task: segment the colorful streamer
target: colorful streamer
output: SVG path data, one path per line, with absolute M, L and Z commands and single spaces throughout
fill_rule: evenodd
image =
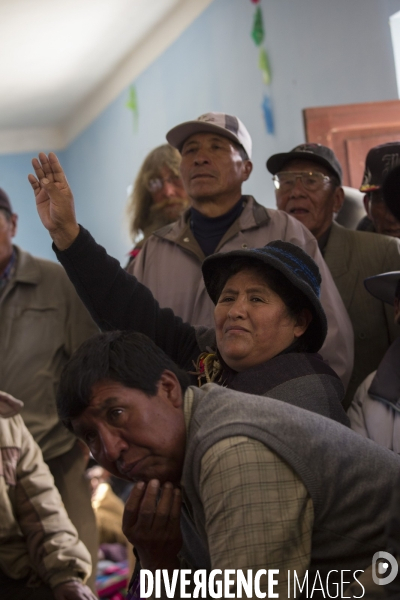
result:
M 129 89 L 129 96 L 128 100 L 126 104 L 126 107 L 132 111 L 134 123 L 134 128 L 136 132 L 138 128 L 138 116 L 139 118 L 138 103 L 137 94 L 135 86 L 131 86 Z
M 274 134 L 275 130 L 273 113 L 271 100 L 269 96 L 265 95 L 264 96 L 262 104 L 262 107 L 264 118 L 265 123 L 268 134 Z
M 257 46 L 261 45 L 264 39 L 265 34 L 262 15 L 261 8 L 258 6 L 255 14 L 253 27 L 252 34 L 251 34 L 254 41 Z
M 269 88 L 272 80 L 272 75 L 269 57 L 265 47 L 261 47 L 265 38 L 265 33 L 263 16 L 261 8 L 259 5 L 260 0 L 251 0 L 252 3 L 258 5 L 255 11 L 251 36 L 255 44 L 259 49 L 259 55 L 258 66 L 262 74 L 263 83 Z M 270 95 L 266 93 L 261 104 L 267 133 L 274 134 L 275 131 L 272 104 Z
M 259 60 L 259 67 L 262 72 L 263 80 L 266 85 L 269 85 L 271 82 L 271 72 L 269 58 L 265 49 L 261 47 L 260 51 Z

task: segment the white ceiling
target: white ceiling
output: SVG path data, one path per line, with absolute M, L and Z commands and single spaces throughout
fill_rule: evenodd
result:
M 28 151 L 36 148 L 39 142 L 57 148 L 62 148 L 85 127 L 145 68 L 210 4 L 212 0 L 0 0 L 0 83 L 2 92 L 0 96 L 0 152 Z

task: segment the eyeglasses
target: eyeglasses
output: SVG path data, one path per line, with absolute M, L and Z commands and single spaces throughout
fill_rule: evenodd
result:
M 315 191 L 321 188 L 325 184 L 331 181 L 331 177 L 327 176 L 320 172 L 296 172 L 285 171 L 275 174 L 272 179 L 276 189 L 282 192 L 289 191 L 295 186 L 297 179 L 300 179 L 304 188 L 309 191 Z
M 156 178 L 152 178 L 148 180 L 147 186 L 146 186 L 149 192 L 154 193 L 161 190 L 164 186 L 166 182 L 167 182 L 176 187 L 182 188 L 183 186 L 181 178 L 177 175 L 172 175 L 167 177 L 162 178 L 160 177 Z

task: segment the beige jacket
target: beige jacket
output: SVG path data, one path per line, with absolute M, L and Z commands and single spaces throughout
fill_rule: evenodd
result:
M 0 569 L 8 576 L 15 579 L 30 577 L 30 583 L 34 584 L 37 580 L 41 580 L 52 587 L 69 580 L 85 581 L 91 572 L 91 561 L 89 553 L 78 537 L 76 530 L 69 519 L 48 468 L 44 461 L 40 450 L 25 426 L 21 417 L 18 415 L 8 419 L 0 418 Z
M 378 300 L 368 293 L 364 286 L 364 278 L 394 270 L 400 270 L 400 241 L 394 238 L 373 233 L 348 230 L 334 222 L 324 252 L 324 257 L 350 317 L 354 332 L 354 367 L 344 405 L 349 406 L 358 387 L 367 376 L 377 368 L 388 348 L 400 333 L 400 327 L 394 324 L 394 308 Z
M 318 264 L 322 277 L 321 299 L 328 321 L 328 334 L 321 351 L 322 355 L 341 378 L 345 388 L 349 381 L 353 364 L 353 331 L 348 315 L 328 269 L 319 250 L 317 242 L 310 232 L 299 222 L 282 211 L 267 209 L 259 204 L 250 196 L 245 196 L 247 203 L 240 217 L 233 224 L 223 237 L 215 252 L 226 252 L 243 248 L 254 248 L 263 246 L 274 240 L 281 240 L 294 243 L 304 249 Z M 149 288 L 162 307 L 168 307 L 184 320 L 194 325 L 214 327 L 213 311 L 214 306 L 206 291 L 202 276 L 201 265 L 205 257 L 191 231 L 188 219 L 189 214 L 187 210 L 178 221 L 155 232 L 144 245 L 140 253 L 127 270 Z
M 55 403 L 55 395 L 62 369 L 75 349 L 85 340 L 99 330 L 78 297 L 63 268 L 58 264 L 34 257 L 17 248 L 17 267 L 14 275 L 0 298 L 0 389 L 22 400 L 25 406 L 21 413 L 25 423 L 42 450 L 45 460 L 59 456 L 71 449 L 76 439 L 59 421 Z

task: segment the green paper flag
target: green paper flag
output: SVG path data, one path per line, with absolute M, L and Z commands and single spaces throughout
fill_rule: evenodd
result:
M 251 34 L 254 41 L 257 46 L 260 46 L 264 39 L 264 33 L 265 35 L 264 29 L 261 8 L 258 6 L 255 14 L 253 27 L 252 34 Z
M 137 130 L 138 124 L 138 102 L 136 90 L 135 86 L 131 86 L 129 90 L 129 98 L 126 104 L 126 107 L 132 111 L 134 119 L 134 126 L 135 130 Z
M 261 69 L 264 83 L 267 85 L 269 85 L 271 81 L 271 72 L 269 59 L 266 51 L 264 48 L 260 49 L 259 62 L 259 68 Z

